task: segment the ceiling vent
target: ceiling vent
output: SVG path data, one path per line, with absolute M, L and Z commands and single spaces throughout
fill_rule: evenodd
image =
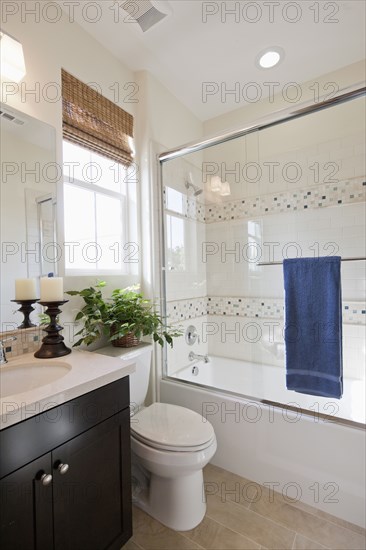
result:
M 0 118 L 1 118 L 8 121 L 18 125 L 24 125 L 25 123 L 25 121 L 15 116 L 10 112 L 5 111 L 3 108 L 0 111 Z
M 145 32 L 158 23 L 168 15 L 170 10 L 166 2 L 153 2 L 156 4 L 163 4 L 163 9 L 168 13 L 164 13 L 156 8 L 150 0 L 128 0 L 120 6 L 130 15 L 129 21 L 136 21 L 139 25 L 143 32 Z

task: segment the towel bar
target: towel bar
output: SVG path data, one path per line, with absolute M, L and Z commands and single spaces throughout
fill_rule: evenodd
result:
M 274 262 L 260 262 L 255 265 L 258 266 L 262 266 L 277 265 L 281 265 L 284 263 L 281 261 L 276 261 Z M 341 258 L 341 261 L 365 261 L 366 259 L 366 257 L 351 257 L 347 258 Z

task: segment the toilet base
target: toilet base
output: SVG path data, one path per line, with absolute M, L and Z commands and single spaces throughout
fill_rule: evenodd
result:
M 135 504 L 148 514 L 166 526 L 177 531 L 187 531 L 196 527 L 204 518 L 206 511 L 206 507 L 203 476 L 202 469 L 187 475 L 173 479 L 151 474 L 150 481 L 149 491 L 136 499 Z

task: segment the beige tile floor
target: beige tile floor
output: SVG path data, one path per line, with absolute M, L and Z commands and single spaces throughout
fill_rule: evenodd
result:
M 309 550 L 323 549 L 346 550 L 366 550 L 365 530 L 298 501 L 289 503 L 282 495 L 215 466 L 208 465 L 204 471 L 207 500 L 207 515 L 198 527 L 188 532 L 176 532 L 164 526 L 137 508 L 133 511 L 133 537 L 122 550 L 179 550 L 201 549 L 220 550 L 250 549 Z

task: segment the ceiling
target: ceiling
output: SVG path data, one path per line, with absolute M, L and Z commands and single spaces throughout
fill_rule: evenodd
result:
M 365 58 L 365 12 L 366 2 L 362 0 L 350 0 L 330 2 L 324 0 L 270 1 L 246 1 L 206 2 L 199 0 L 175 0 L 165 3 L 151 1 L 162 12 L 168 3 L 171 14 L 144 33 L 136 22 L 126 22 L 126 12 L 121 8 L 117 11 L 111 9 L 112 2 L 99 1 L 104 14 L 97 23 L 90 24 L 75 11 L 77 22 L 132 70 L 148 70 L 158 79 L 201 120 L 206 120 L 268 96 L 270 86 L 264 82 L 274 83 L 276 92 L 280 92 L 290 82 L 302 83 Z M 264 70 L 257 67 L 255 61 L 259 52 L 270 46 L 280 46 L 285 52 L 284 60 L 275 68 Z M 235 89 L 240 93 L 236 95 L 226 93 Z M 237 11 L 232 15 L 228 14 L 229 9 Z M 210 15 L 208 11 L 218 11 Z

